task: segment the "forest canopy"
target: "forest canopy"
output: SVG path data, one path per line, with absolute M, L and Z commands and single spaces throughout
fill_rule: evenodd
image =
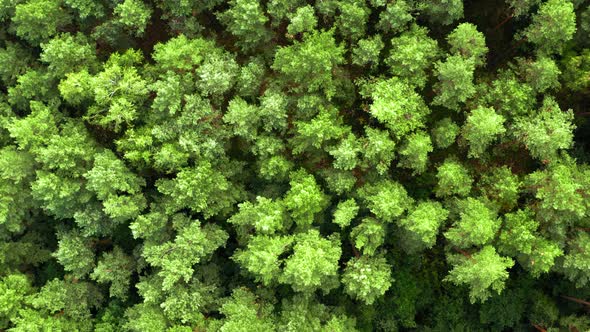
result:
M 577 0 L 0 0 L 0 331 L 173 331 L 331 331 L 590 331 L 590 1 Z

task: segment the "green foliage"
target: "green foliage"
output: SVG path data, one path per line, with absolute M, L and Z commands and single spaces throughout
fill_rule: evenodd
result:
M 507 210 L 511 209 L 518 204 L 519 193 L 521 185 L 521 182 L 517 175 L 513 174 L 511 170 L 508 167 L 504 166 L 500 168 L 496 168 L 487 173 L 483 174 L 480 183 L 480 189 L 488 198 L 491 202 L 495 202 L 498 206 L 500 208 Z
M 438 167 L 436 176 L 438 180 L 438 183 L 435 192 L 437 197 L 442 197 L 454 195 L 464 196 L 468 195 L 471 190 L 471 186 L 473 182 L 473 179 L 470 175 L 468 170 L 459 162 L 453 159 L 446 159 L 443 164 Z
M 305 35 L 303 42 L 296 42 L 291 46 L 279 48 L 276 52 L 272 68 L 283 75 L 285 80 L 295 85 L 290 89 L 295 92 L 312 92 L 323 91 L 327 98 L 331 98 L 335 93 L 335 84 L 333 79 L 332 70 L 338 65 L 344 62 L 343 54 L 344 50 L 342 46 L 338 46 L 333 36 L 333 31 L 315 32 Z
M 576 18 L 572 2 L 561 0 L 549 0 L 539 6 L 539 10 L 532 17 L 532 23 L 524 32 L 524 36 L 532 43 L 536 45 L 540 53 L 561 53 L 564 43 L 571 40 L 576 30 Z
M 352 258 L 347 264 L 342 279 L 346 292 L 355 298 L 369 305 L 373 303 L 376 299 L 381 297 L 391 286 L 393 279 L 391 275 L 391 267 L 383 257 L 374 257 L 362 256 L 359 258 Z
M 437 93 L 433 101 L 433 105 L 440 105 L 455 110 L 460 109 L 460 104 L 464 103 L 475 94 L 476 90 L 473 81 L 475 66 L 475 62 L 472 58 L 466 59 L 459 55 L 448 56 L 445 62 L 438 61 L 435 65 L 435 69 L 438 80 L 434 88 Z
M 467 59 L 473 59 L 476 65 L 482 65 L 485 63 L 485 59 L 488 49 L 486 46 L 484 35 L 478 31 L 475 25 L 468 23 L 461 23 L 447 36 L 447 40 L 451 47 L 451 52 L 462 56 Z
M 448 210 L 444 209 L 440 203 L 435 201 L 424 201 L 419 203 L 408 213 L 407 217 L 400 219 L 399 224 L 402 228 L 408 231 L 414 237 L 418 239 L 425 248 L 432 248 L 436 242 L 436 238 L 439 229 L 447 218 L 449 214 Z
M 292 217 L 297 224 L 304 227 L 312 224 L 314 220 L 315 215 L 324 210 L 327 204 L 327 197 L 323 192 L 312 175 L 308 174 L 302 170 L 291 173 L 290 190 L 285 194 L 284 203 L 286 207 L 290 212 Z
M 380 35 L 376 35 L 366 39 L 362 39 L 357 42 L 357 46 L 353 49 L 352 60 L 354 64 L 362 66 L 368 65 L 372 67 L 376 67 L 379 63 L 380 59 L 379 58 L 381 52 L 384 47 L 384 44 Z
M 247 249 L 238 251 L 232 258 L 249 272 L 254 275 L 256 281 L 262 282 L 265 285 L 270 285 L 277 280 L 279 274 L 284 260 L 279 258 L 291 245 L 294 240 L 290 237 L 271 237 L 263 235 L 256 235 L 250 239 L 248 244 Z
M 458 19 L 463 17 L 463 0 L 444 0 L 426 1 L 420 0 L 422 1 L 417 1 L 417 8 L 425 13 L 430 21 L 436 23 L 444 25 L 448 25 Z
M 582 91 L 590 85 L 590 79 L 587 77 L 590 72 L 590 49 L 585 49 L 579 54 L 571 54 L 563 60 L 564 69 L 563 72 L 563 79 L 565 86 L 574 91 Z
M 356 216 L 359 210 L 359 207 L 354 199 L 347 199 L 349 200 L 339 202 L 335 211 L 334 212 L 334 217 L 333 222 L 343 228 L 347 227 Z
M 542 93 L 548 90 L 556 88 L 560 86 L 560 84 L 558 80 L 561 72 L 557 65 L 558 64 L 549 57 L 542 56 L 534 61 L 522 59 L 519 59 L 520 74 L 527 83 L 538 93 Z
M 469 296 L 471 303 L 478 301 L 484 301 L 492 295 L 492 291 L 500 293 L 505 289 L 505 282 L 509 276 L 507 269 L 513 266 L 514 262 L 509 258 L 499 256 L 492 246 L 485 246 L 479 251 L 469 257 L 463 257 L 461 262 L 456 265 L 449 273 L 449 275 L 444 279 L 458 285 L 466 284 L 469 288 Z
M 208 162 L 204 162 L 200 165 L 195 167 L 185 169 L 179 172 L 174 179 L 159 179 L 156 184 L 157 189 L 169 198 L 169 203 L 166 210 L 173 212 L 186 208 L 198 213 L 201 212 L 207 217 L 215 215 L 232 206 L 241 196 L 240 190 L 233 185 L 222 173 L 217 170 Z
M 544 100 L 543 105 L 537 113 L 529 117 L 520 119 L 516 124 L 515 132 L 518 138 L 528 149 L 532 157 L 541 160 L 546 160 L 550 161 L 556 158 L 560 149 L 567 149 L 571 147 L 573 140 L 573 131 L 576 126 L 572 124 L 573 116 L 571 110 L 563 112 L 558 105 L 553 99 L 548 97 Z
M 368 164 L 374 166 L 381 175 L 387 172 L 394 157 L 394 153 L 396 144 L 390 137 L 389 132 L 371 128 L 366 128 L 366 140 L 363 146 L 362 152 Z
M 63 231 L 63 232 L 58 233 L 59 244 L 58 242 L 58 250 L 53 255 L 64 268 L 65 271 L 70 272 L 77 278 L 83 277 L 92 271 L 95 265 L 95 257 L 91 240 L 84 237 L 77 231 Z
M 449 118 L 444 118 L 436 123 L 432 131 L 432 135 L 435 145 L 440 148 L 447 148 L 453 144 L 459 134 L 460 130 L 459 126 Z
M 370 11 L 363 2 L 355 1 L 343 1 L 339 6 L 339 14 L 336 21 L 336 25 L 342 35 L 351 40 L 356 40 L 365 35 L 366 25 Z
M 100 283 L 110 283 L 110 297 L 118 297 L 122 299 L 126 299 L 131 280 L 130 279 L 134 265 L 133 259 L 124 253 L 124 251 L 119 247 L 115 247 L 112 252 L 104 253 L 98 262 L 96 267 L 90 277 Z
M 219 16 L 220 20 L 228 27 L 228 31 L 239 39 L 239 44 L 245 51 L 267 42 L 269 38 L 269 34 L 264 25 L 268 20 L 264 13 L 258 0 L 232 0 L 230 9 L 223 13 Z
M 381 81 L 376 84 L 371 95 L 373 102 L 370 107 L 371 114 L 380 122 L 387 126 L 394 136 L 401 137 L 415 130 L 424 126 L 424 119 L 430 111 L 422 99 L 409 84 L 396 78 L 393 78 L 386 81 Z
M 379 247 L 384 243 L 386 232 L 386 226 L 378 220 L 373 218 L 364 218 L 361 223 L 352 229 L 350 235 L 355 247 L 363 252 L 364 255 L 369 256 L 373 256 Z
M 176 283 L 182 279 L 186 282 L 190 279 L 194 271 L 193 266 L 212 253 L 219 247 L 224 245 L 228 238 L 228 234 L 217 226 L 212 224 L 207 224 L 201 227 L 201 223 L 195 220 L 191 220 L 184 216 L 177 217 L 188 224 L 179 230 L 174 240 L 160 244 L 152 243 L 144 247 L 143 254 L 147 262 L 160 269 L 158 275 L 163 278 L 162 287 L 163 290 L 170 290 Z
M 414 17 L 412 15 L 412 9 L 411 2 L 403 0 L 392 2 L 387 2 L 383 1 L 380 5 L 386 4 L 385 9 L 380 13 L 378 22 L 377 27 L 385 32 L 393 32 L 393 33 L 402 31 L 408 23 L 414 20 Z
M 500 222 L 497 218 L 494 212 L 487 207 L 479 200 L 470 197 L 457 203 L 457 207 L 459 211 L 459 217 L 448 231 L 444 233 L 446 238 L 454 245 L 461 248 L 466 248 L 472 246 L 481 246 L 489 243 L 494 237 L 500 226 Z
M 392 222 L 394 218 L 401 216 L 412 205 L 414 200 L 410 197 L 408 195 L 405 189 L 400 183 L 389 180 L 385 180 L 377 183 L 367 184 L 360 189 L 359 192 L 360 197 L 366 202 L 366 205 L 375 216 L 385 222 Z
M 420 131 L 407 136 L 405 141 L 400 148 L 399 152 L 400 158 L 399 167 L 408 168 L 413 170 L 414 174 L 418 174 L 423 172 L 426 170 L 428 158 L 428 153 L 433 151 L 432 143 L 429 135 L 422 131 Z
M 298 292 L 312 292 L 317 289 L 328 291 L 338 285 L 338 262 L 342 253 L 340 246 L 340 241 L 337 236 L 331 236 L 327 238 L 321 237 L 318 231 L 312 229 L 305 233 L 299 234 L 296 238 L 292 253 L 286 260 L 283 272 L 278 279 L 282 283 L 290 284 L 293 289 Z
M 17 82 L 17 78 L 25 73 L 30 66 L 34 59 L 27 49 L 16 43 L 5 41 L 5 47 L 0 48 L 0 78 L 7 87 L 13 85 Z
M 590 325 L 583 302 L 588 300 L 590 237 L 590 179 L 587 105 L 590 83 L 590 11 L 584 0 L 508 0 L 504 2 L 448 0 L 263 0 L 0 0 L 0 331 L 405 331 L 587 331 Z
M 12 21 L 17 36 L 36 46 L 57 34 L 58 30 L 65 26 L 70 22 L 71 18 L 64 9 L 60 7 L 60 2 L 52 0 L 32 0 L 19 3 L 15 6 L 15 12 Z
M 434 60 L 438 58 L 438 45 L 436 41 L 428 37 L 428 30 L 413 24 L 410 30 L 403 33 L 398 37 L 393 38 L 391 41 L 392 47 L 388 56 L 385 61 L 389 67 L 391 73 L 405 79 L 411 84 L 419 87 L 423 87 L 427 80 L 427 72 L 431 67 Z
M 479 157 L 484 153 L 486 149 L 498 136 L 503 134 L 506 130 L 503 126 L 505 119 L 502 115 L 497 114 L 493 108 L 478 107 L 471 112 L 467 118 L 462 130 L 462 135 L 469 145 L 469 149 L 468 156 L 473 157 Z
M 136 35 L 142 35 L 145 31 L 146 27 L 151 15 L 151 10 L 143 1 L 137 0 L 125 0 L 120 3 L 114 8 L 114 12 L 117 16 L 117 21 Z
M 10 321 L 14 319 L 18 316 L 18 312 L 24 304 L 28 296 L 35 291 L 26 275 L 18 273 L 20 274 L 10 274 L 3 277 L 0 281 L 0 327 L 7 328 Z
M 219 330 L 224 332 L 245 331 L 270 331 L 274 330 L 272 312 L 273 308 L 272 305 L 263 302 L 258 304 L 259 299 L 253 293 L 246 289 L 242 288 L 238 288 L 233 291 L 231 297 L 221 306 L 220 311 L 225 317 L 223 324 Z
M 315 16 L 314 8 L 309 5 L 297 8 L 296 12 L 290 17 L 290 23 L 287 28 L 287 32 L 291 35 L 295 35 L 300 33 L 313 31 L 317 24 L 317 19 Z
M 272 234 L 283 229 L 285 225 L 285 205 L 280 201 L 274 202 L 270 199 L 260 196 L 256 198 L 256 206 L 250 202 L 246 202 L 239 204 L 239 212 L 233 215 L 228 221 L 228 222 L 236 225 L 254 228 L 257 233 L 266 234 Z
M 590 246 L 590 236 L 585 232 L 578 232 L 577 236 L 571 244 L 568 251 L 564 257 L 563 266 L 565 276 L 570 280 L 576 283 L 576 287 L 584 287 L 590 281 L 589 274 L 590 269 L 588 263 L 590 260 L 589 254 Z

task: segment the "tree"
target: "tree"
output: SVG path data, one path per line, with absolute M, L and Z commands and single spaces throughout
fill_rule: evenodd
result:
M 250 202 L 238 203 L 239 211 L 231 217 L 228 221 L 230 223 L 240 227 L 244 227 L 253 228 L 257 233 L 270 235 L 278 231 L 282 231 L 285 227 L 286 211 L 286 205 L 281 201 L 276 201 L 263 197 L 258 196 L 256 199 L 256 205 Z
M 350 134 L 340 142 L 340 144 L 329 152 L 334 158 L 334 168 L 338 169 L 347 170 L 351 170 L 355 168 L 359 162 L 358 155 L 361 151 L 361 146 L 360 142 L 354 135 Z
M 339 202 L 335 211 L 334 212 L 334 217 L 333 222 L 343 228 L 347 227 L 356 216 L 359 210 L 359 207 L 354 199 L 347 199 L 349 200 Z
M 363 144 L 363 148 L 360 152 L 364 154 L 364 158 L 368 164 L 376 168 L 380 174 L 385 174 L 388 170 L 394 158 L 394 153 L 396 144 L 391 138 L 388 132 L 367 127 L 366 130 L 366 139 Z
M 338 46 L 333 36 L 333 30 L 307 34 L 302 42 L 295 42 L 293 45 L 279 48 L 276 52 L 272 68 L 283 75 L 285 80 L 295 84 L 289 89 L 295 92 L 312 92 L 323 91 L 328 98 L 332 97 L 335 93 L 335 84 L 333 80 L 332 70 L 338 65 L 342 64 L 344 60 L 343 56 L 344 50 L 342 46 Z
M 540 204 L 536 207 L 541 211 L 540 217 L 550 220 L 554 218 L 559 214 L 564 221 L 570 218 L 580 218 L 585 215 L 587 208 L 586 200 L 584 196 L 586 192 L 583 179 L 585 177 L 571 164 L 564 163 L 554 165 L 542 171 L 537 171 L 528 175 L 524 183 L 529 186 Z M 560 223 L 555 223 L 556 227 L 563 226 L 563 221 Z
M 251 238 L 246 249 L 237 251 L 232 258 L 254 276 L 255 280 L 261 282 L 265 285 L 271 285 L 276 282 L 281 272 L 281 267 L 285 260 L 278 258 L 289 250 L 293 242 L 293 237 L 277 236 L 273 237 L 262 235 L 256 235 Z
M 370 184 L 365 184 L 358 192 L 359 196 L 363 199 L 369 209 L 376 217 L 385 222 L 392 222 L 394 218 L 401 216 L 413 203 L 415 201 L 410 197 L 409 197 L 405 189 L 400 183 L 389 180 L 383 180 L 379 182 Z
M 30 186 L 35 177 L 33 156 L 26 152 L 17 150 L 12 147 L 6 147 L 0 150 L 0 191 L 2 198 L 0 201 L 0 228 L 5 232 L 20 232 L 23 228 L 23 223 L 29 215 L 30 210 L 34 209 L 34 205 L 32 201 Z
M 537 159 L 550 161 L 556 159 L 559 149 L 567 149 L 571 147 L 573 140 L 573 131 L 576 127 L 572 124 L 573 116 L 571 109 L 565 112 L 561 111 L 558 104 L 552 98 L 546 97 L 540 110 L 535 114 L 527 118 L 522 118 L 515 124 L 515 133 L 518 138 L 528 149 L 532 157 Z
M 461 23 L 447 36 L 447 40 L 451 47 L 451 53 L 460 55 L 467 59 L 473 59 L 476 65 L 480 66 L 485 63 L 485 57 L 488 51 L 485 41 L 484 35 L 478 31 L 476 26 L 470 23 Z
M 510 6 L 513 12 L 513 16 L 516 17 L 522 16 L 528 14 L 531 8 L 541 2 L 540 0 L 508 0 L 507 2 Z
M 295 35 L 301 33 L 308 32 L 312 32 L 316 27 L 317 23 L 317 19 L 315 16 L 314 8 L 309 5 L 305 5 L 307 6 L 299 7 L 290 17 L 290 22 L 287 28 L 287 32 L 291 35 Z
M 435 69 L 438 80 L 433 89 L 438 93 L 433 100 L 433 105 L 440 105 L 456 111 L 460 108 L 460 104 L 464 103 L 475 94 L 476 90 L 473 82 L 473 78 L 475 67 L 475 63 L 472 58 L 466 59 L 458 55 L 452 55 L 447 58 L 445 62 L 438 61 L 435 65 Z
M 500 235 L 498 248 L 501 252 L 517 258 L 521 265 L 530 270 L 534 276 L 538 276 L 542 273 L 547 273 L 554 266 L 556 258 L 563 255 L 563 252 L 557 243 L 543 238 L 538 234 L 539 222 L 534 220 L 530 210 L 520 210 L 513 213 L 504 214 L 504 226 Z
M 388 2 L 384 2 L 380 5 L 386 5 L 385 10 L 382 11 L 379 16 L 379 20 L 377 27 L 385 32 L 392 32 L 394 33 L 403 31 L 408 23 L 414 20 L 412 13 L 413 8 L 411 2 L 400 0 L 402 1 Z
M 468 156 L 477 158 L 482 156 L 486 149 L 498 136 L 503 134 L 506 130 L 503 126 L 505 119 L 502 115 L 497 114 L 493 108 L 478 107 L 470 113 L 462 129 L 462 135 L 469 145 L 469 149 Z
M 356 226 L 351 230 L 350 235 L 355 247 L 363 252 L 364 256 L 373 256 L 379 247 L 384 243 L 386 232 L 386 226 L 378 220 L 373 218 L 364 218 L 360 224 Z
M 545 56 L 541 56 L 534 61 L 520 58 L 518 63 L 520 75 L 537 93 L 542 93 L 547 90 L 557 88 L 560 86 L 559 79 L 561 72 L 556 63 L 556 62 L 549 57 Z
M 437 0 L 435 1 L 417 1 L 416 7 L 421 11 L 426 14 L 429 20 L 434 23 L 438 23 L 444 25 L 449 25 L 454 21 L 459 19 L 463 17 L 463 1 L 459 0 Z
M 380 35 L 375 35 L 368 38 L 358 40 L 357 45 L 353 50 L 352 61 L 354 64 L 362 66 L 369 66 L 374 69 L 379 63 L 380 54 L 384 47 L 384 44 Z
M 481 250 L 474 254 L 469 258 L 465 257 L 450 271 L 448 276 L 443 279 L 458 285 L 465 284 L 470 288 L 469 297 L 472 304 L 478 301 L 484 301 L 490 297 L 493 291 L 499 294 L 505 289 L 505 282 L 509 276 L 507 269 L 513 266 L 514 262 L 509 258 L 499 256 L 496 251 L 492 246 L 484 246 Z
M 400 219 L 399 224 L 401 227 L 409 232 L 422 243 L 425 248 L 432 248 L 436 242 L 436 238 L 439 229 L 450 213 L 439 202 L 433 201 L 424 201 L 418 203 L 415 208 L 411 210 L 405 218 Z
M 83 175 L 87 181 L 86 188 L 96 194 L 98 199 L 103 202 L 104 212 L 113 219 L 126 220 L 136 218 L 145 206 L 145 200 L 141 192 L 141 187 L 145 186 L 145 181 L 137 176 L 127 169 L 123 162 L 114 155 L 109 149 L 95 156 L 94 167 Z
M 569 250 L 564 257 L 563 267 L 565 276 L 573 282 L 575 282 L 577 287 L 583 287 L 589 282 L 588 271 L 589 269 L 587 264 L 590 258 L 588 254 L 590 247 L 590 236 L 585 232 L 578 232 L 576 238 L 571 244 Z
M 163 278 L 162 287 L 165 291 L 173 288 L 178 281 L 182 280 L 188 282 L 194 272 L 193 266 L 212 253 L 219 247 L 224 245 L 228 238 L 228 234 L 217 226 L 212 224 L 208 224 L 201 226 L 200 222 L 181 215 L 180 218 L 187 224 L 179 230 L 174 240 L 162 243 L 150 243 L 143 247 L 143 255 L 147 262 L 152 266 L 159 269 L 157 274 Z
M 258 0 L 231 0 L 231 7 L 226 11 L 222 13 L 217 17 L 226 25 L 229 31 L 238 38 L 238 44 L 243 50 L 247 51 L 268 42 L 270 36 L 264 24 L 269 20 L 265 15 Z
M 90 108 L 86 117 L 89 122 L 119 131 L 122 125 L 131 123 L 139 117 L 138 109 L 146 98 L 148 94 L 147 82 L 141 78 L 136 68 L 132 67 L 122 67 L 114 63 L 107 67 L 93 79 L 95 105 Z
M 590 73 L 590 49 L 585 49 L 579 54 L 568 54 L 563 61 L 564 70 L 563 71 L 563 77 L 564 85 L 575 91 L 582 91 L 590 85 L 590 81 L 587 74 Z
M 76 10 L 78 14 L 81 19 L 85 19 L 92 16 L 99 18 L 105 16 L 105 9 L 103 4 L 90 0 L 64 0 L 64 3 L 70 7 Z
M 393 38 L 391 41 L 392 47 L 388 57 L 384 60 L 388 66 L 391 73 L 404 79 L 412 85 L 420 87 L 424 87 L 428 77 L 427 72 L 431 67 L 433 62 L 438 58 L 439 51 L 437 42 L 429 37 L 427 29 L 416 25 L 412 25 L 410 30 L 403 33 L 398 37 Z
M 383 257 L 374 257 L 362 256 L 359 258 L 353 258 L 348 262 L 341 280 L 345 286 L 346 292 L 355 298 L 362 301 L 366 304 L 370 305 L 378 298 L 382 296 L 390 288 L 393 281 L 391 274 L 391 267 Z
M 340 14 L 337 16 L 336 25 L 343 36 L 350 40 L 357 40 L 365 35 L 367 22 L 370 11 L 363 2 L 353 1 L 342 1 L 339 7 Z
M 2 305 L 0 311 L 0 327 L 5 328 L 9 327 L 9 322 L 15 320 L 18 316 L 18 312 L 25 304 L 27 296 L 35 292 L 35 291 L 26 275 L 19 273 L 4 275 L 0 281 L 0 302 Z
M 150 8 L 142 1 L 138 0 L 125 0 L 120 3 L 114 8 L 114 12 L 117 16 L 117 21 L 136 35 L 141 35 L 144 33 L 152 12 Z
M 380 122 L 387 126 L 394 136 L 398 137 L 402 137 L 411 132 L 424 126 L 424 119 L 430 111 L 419 94 L 418 95 L 410 85 L 396 78 L 393 78 L 386 81 L 381 81 L 375 84 L 371 95 L 373 102 L 370 107 L 371 114 Z
M 502 115 L 516 117 L 529 114 L 534 107 L 536 102 L 534 90 L 531 85 L 523 82 L 516 77 L 516 74 L 511 71 L 501 71 L 498 76 L 487 89 L 487 93 L 483 99 L 487 101 L 492 107 Z
M 99 260 L 96 267 L 90 276 L 98 282 L 101 283 L 110 283 L 110 297 L 118 297 L 122 299 L 126 299 L 129 286 L 131 282 L 131 276 L 134 265 L 132 258 L 125 254 L 123 250 L 119 247 L 115 247 L 112 252 L 104 253 Z
M 432 143 L 429 135 L 422 131 L 420 131 L 407 136 L 405 141 L 400 148 L 399 154 L 400 156 L 400 161 L 397 167 L 411 168 L 414 174 L 418 174 L 422 173 L 426 170 L 428 158 L 428 153 L 433 151 Z
M 340 246 L 340 241 L 337 236 L 331 236 L 327 238 L 321 237 L 319 231 L 311 229 L 307 232 L 299 234 L 296 238 L 292 253 L 286 260 L 283 272 L 279 277 L 279 281 L 290 285 L 297 292 L 312 292 L 318 289 L 328 291 L 338 285 L 338 262 L 342 253 Z
M 58 233 L 58 237 L 59 241 L 58 245 L 58 249 L 53 255 L 63 266 L 65 270 L 71 273 L 75 278 L 81 278 L 92 272 L 95 266 L 95 256 L 91 240 L 84 237 L 78 231 L 74 230 L 72 231 L 65 231 Z
M 524 34 L 528 41 L 534 43 L 540 53 L 551 54 L 556 53 L 560 54 L 564 44 L 572 39 L 573 35 L 576 30 L 576 18 L 572 2 L 561 0 L 548 0 L 539 6 L 539 10 L 532 17 L 532 23 L 525 29 Z
M 17 78 L 24 74 L 34 61 L 34 59 L 27 49 L 17 43 L 6 41 L 4 46 L 6 47 L 0 48 L 0 64 L 2 65 L 0 69 L 0 80 L 7 86 L 12 86 L 17 82 Z
M 440 148 L 447 148 L 455 142 L 456 138 L 459 134 L 460 130 L 459 126 L 451 119 L 447 117 L 437 122 L 434 126 L 432 130 L 432 134 L 433 140 L 436 146 Z
M 208 162 L 203 162 L 202 164 L 195 167 L 183 169 L 178 173 L 174 179 L 158 179 L 156 186 L 160 192 L 168 197 L 168 202 L 167 211 L 174 212 L 187 208 L 197 213 L 201 212 L 207 217 L 215 215 L 230 207 L 238 201 L 242 196 L 241 191 L 224 176 L 225 175 L 216 169 Z M 223 197 L 223 199 L 218 199 L 218 197 Z
M 444 163 L 437 168 L 437 175 L 438 183 L 435 192 L 437 197 L 442 197 L 454 195 L 464 196 L 468 195 L 471 190 L 473 179 L 466 168 L 459 162 L 453 159 L 446 159 Z
M 502 210 L 510 210 L 517 205 L 522 183 L 518 176 L 511 171 L 508 167 L 504 166 L 499 168 L 495 168 L 490 171 L 483 174 L 479 184 L 481 190 L 488 198 L 492 202 L 496 203 Z
M 459 211 L 459 218 L 448 231 L 444 233 L 445 237 L 455 246 L 462 248 L 467 248 L 471 246 L 482 246 L 490 243 L 499 229 L 501 224 L 497 218 L 496 214 L 487 207 L 479 200 L 470 197 L 457 203 L 457 207 Z
M 250 291 L 244 288 L 237 288 L 232 292 L 232 296 L 221 306 L 220 311 L 225 317 L 223 324 L 220 328 L 220 331 L 226 332 L 239 331 L 270 331 L 274 330 L 272 310 L 272 305 L 263 302 L 258 304 L 257 296 Z
M 324 194 L 313 176 L 308 174 L 303 169 L 295 172 L 291 173 L 290 189 L 284 197 L 284 204 L 291 213 L 291 216 L 298 225 L 304 227 L 309 226 L 313 223 L 315 216 L 326 208 L 328 197 Z
M 15 29 L 16 35 L 35 46 L 39 45 L 42 42 L 49 40 L 49 38 L 57 34 L 59 30 L 70 22 L 71 18 L 64 9 L 60 7 L 60 2 L 52 0 L 31 0 L 16 4 L 14 16 L 12 19 L 12 23 Z

